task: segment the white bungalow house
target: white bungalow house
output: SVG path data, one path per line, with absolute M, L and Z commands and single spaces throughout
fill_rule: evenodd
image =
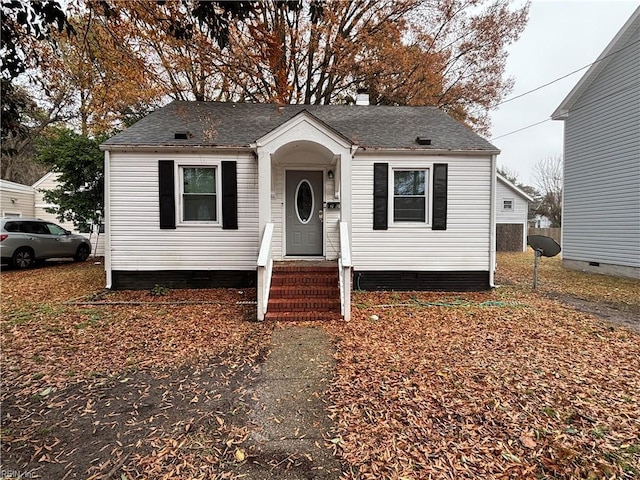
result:
M 527 246 L 528 214 L 528 203 L 533 200 L 530 196 L 503 176 L 497 173 L 497 187 L 495 211 L 496 223 L 496 251 L 518 251 L 522 252 L 526 250 Z
M 360 105 L 287 105 L 176 101 L 160 109 L 105 142 L 101 147 L 105 152 L 106 267 L 107 288 L 151 288 L 157 284 L 205 287 L 241 287 L 257 285 L 258 319 L 281 307 L 273 299 L 272 272 L 295 264 L 291 271 L 320 262 L 336 272 L 336 284 L 340 286 L 340 311 L 348 319 L 351 282 L 359 289 L 436 290 L 486 290 L 494 284 L 495 238 L 496 147 L 434 107 L 403 107 Z M 321 301 L 304 308 L 320 308 Z
M 630 277 L 640 279 L 640 6 L 577 84 L 552 114 L 553 120 L 564 120 L 564 187 L 562 229 L 563 265 L 569 268 Z

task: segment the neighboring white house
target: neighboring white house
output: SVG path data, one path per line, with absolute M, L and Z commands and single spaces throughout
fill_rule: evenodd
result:
M 495 261 L 495 214 L 494 210 L 497 148 L 436 108 L 357 105 L 287 105 L 176 101 L 148 116 L 102 144 L 105 153 L 106 267 L 108 288 L 149 288 L 168 280 L 172 285 L 225 286 L 269 285 L 271 260 L 339 260 L 344 269 L 353 266 L 353 283 L 360 289 L 449 290 L 478 290 L 492 287 Z M 349 285 L 351 275 L 341 278 Z
M 81 234 L 90 239 L 92 244 L 92 254 L 96 256 L 104 256 L 104 235 L 98 235 L 97 228 L 95 228 L 96 231 L 90 233 L 89 228 L 81 230 L 77 230 L 72 222 L 60 222 L 57 218 L 55 214 L 47 212 L 46 209 L 54 206 L 44 201 L 44 191 L 55 189 L 58 185 L 59 174 L 54 172 L 48 172 L 33 185 L 35 192 L 34 209 L 36 218 L 46 220 L 60 225 L 64 228 L 73 232 Z
M 34 196 L 35 192 L 32 186 L 20 184 L 6 180 L 0 178 L 0 215 L 2 218 L 9 217 L 34 217 Z
M 563 265 L 569 268 L 640 278 L 640 9 L 639 7 L 552 115 L 553 120 L 564 120 L 564 189 L 562 227 Z
M 57 187 L 57 179 L 59 174 L 50 171 L 31 186 L 19 184 L 5 180 L 0 180 L 0 214 L 2 218 L 9 217 L 17 217 L 36 218 L 55 223 L 72 232 L 83 234 L 92 241 L 92 253 L 96 256 L 104 256 L 104 235 L 97 236 L 97 232 L 90 235 L 89 231 L 77 231 L 72 222 L 60 222 L 55 215 L 45 210 L 52 205 L 44 201 L 44 190 L 50 190 Z
M 527 247 L 528 209 L 528 202 L 533 201 L 531 197 L 503 176 L 497 173 L 497 187 L 495 211 L 496 223 L 496 251 L 525 251 Z
M 538 214 L 536 214 L 529 222 L 529 227 L 539 229 L 550 228 L 551 226 L 551 222 L 546 216 Z

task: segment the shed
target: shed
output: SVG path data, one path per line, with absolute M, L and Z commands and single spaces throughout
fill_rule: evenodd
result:
M 497 177 L 496 212 L 496 251 L 503 251 L 524 252 L 527 247 L 528 211 L 528 203 L 533 200 L 528 194 L 519 188 L 498 172 Z

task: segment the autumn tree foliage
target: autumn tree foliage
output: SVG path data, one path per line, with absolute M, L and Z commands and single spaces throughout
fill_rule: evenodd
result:
M 135 2 L 120 2 L 116 0 L 87 0 L 86 5 L 94 21 L 101 23 L 119 45 L 129 45 L 144 62 L 144 75 L 164 96 L 182 100 L 231 100 L 222 96 L 221 51 L 228 45 L 232 26 L 246 18 L 253 10 L 255 2 L 243 1 L 209 1 L 187 0 L 169 2 L 146 0 Z
M 348 102 L 357 88 L 368 88 L 372 103 L 395 105 L 436 105 L 480 132 L 488 131 L 488 112 L 511 89 L 512 81 L 504 76 L 506 54 L 505 47 L 517 39 L 526 24 L 528 5 L 513 10 L 508 0 L 356 0 L 349 2 L 337 0 L 318 1 L 314 0 L 249 2 L 238 12 L 225 12 L 226 2 L 212 2 L 208 15 L 202 15 L 202 2 L 184 0 L 180 2 L 119 2 L 111 1 L 89 3 L 93 13 L 122 45 L 132 42 L 146 60 L 146 74 L 168 97 L 180 99 L 322 104 Z M 220 38 L 212 28 L 220 18 L 226 19 L 226 36 Z
M 1 133 L 3 177 L 15 181 L 24 181 L 32 175 L 23 171 L 30 168 L 22 162 L 22 157 L 29 147 L 34 128 L 38 129 L 42 124 L 34 121 L 43 111 L 35 104 L 29 94 L 17 81 L 36 57 L 31 47 L 35 42 L 44 42 L 55 48 L 55 42 L 51 36 L 55 32 L 71 35 L 75 32 L 67 20 L 65 11 L 57 0 L 42 0 L 29 2 L 17 0 L 8 0 L 1 3 L 1 38 L 0 53 L 2 58 L 0 75 L 1 91 Z
M 39 54 L 36 74 L 31 75 L 31 84 L 39 86 L 41 103 L 51 105 L 56 104 L 67 111 L 71 111 L 72 123 L 84 135 L 108 132 L 124 124 L 127 116 L 159 104 L 162 92 L 148 72 L 144 54 L 135 49 L 135 36 L 131 34 L 132 25 L 122 25 L 116 37 L 89 13 L 75 15 L 69 19 L 77 32 L 75 36 L 56 35 L 56 52 L 52 52 L 50 44 L 40 43 L 33 47 Z
M 551 227 L 561 227 L 562 221 L 563 178 L 563 160 L 562 156 L 556 156 L 542 159 L 535 165 L 533 171 L 534 181 L 541 196 L 541 201 L 537 209 L 536 213 L 547 217 L 551 223 Z
M 16 102 L 16 109 L 14 114 L 19 120 L 19 129 L 8 129 L 3 133 L 0 163 L 0 170 L 3 178 L 16 183 L 31 185 L 47 172 L 46 167 L 33 161 L 35 154 L 34 140 L 51 124 L 61 119 L 59 111 L 55 108 L 45 109 L 38 105 L 24 88 L 18 85 L 11 87 L 10 101 Z M 3 97 L 3 102 L 7 99 Z

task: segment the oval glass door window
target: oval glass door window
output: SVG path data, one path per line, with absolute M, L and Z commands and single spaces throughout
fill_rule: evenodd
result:
M 298 218 L 301 223 L 306 224 L 309 222 L 313 214 L 314 204 L 314 200 L 313 189 L 310 183 L 306 180 L 301 180 L 297 187 L 295 196 L 296 200 L 296 213 Z

